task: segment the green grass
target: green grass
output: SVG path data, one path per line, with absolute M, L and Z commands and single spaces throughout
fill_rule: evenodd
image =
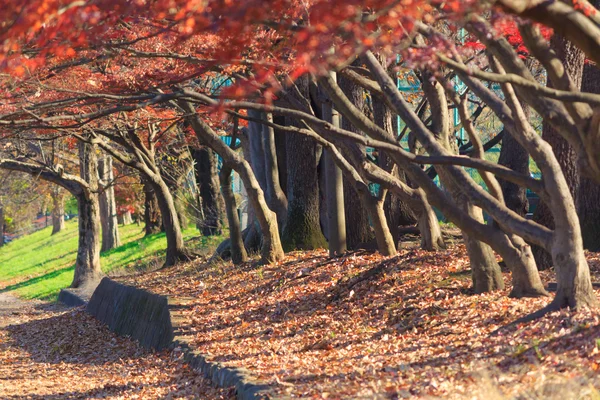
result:
M 68 287 L 72 281 L 77 248 L 78 235 L 77 220 L 67 221 L 65 231 L 51 237 L 51 226 L 18 239 L 0 248 L 0 292 L 7 292 L 23 298 L 34 299 L 55 300 L 61 288 Z M 119 227 L 122 246 L 101 254 L 101 263 L 104 273 L 142 269 L 150 265 L 160 265 L 166 246 L 166 240 L 164 232 L 143 238 L 143 227 L 133 224 Z M 211 247 L 222 238 L 202 238 L 195 228 L 191 227 L 184 231 L 184 239 L 194 248 Z

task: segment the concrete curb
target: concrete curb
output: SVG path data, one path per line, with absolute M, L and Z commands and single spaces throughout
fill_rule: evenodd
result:
M 286 400 L 290 397 L 274 395 L 274 387 L 258 380 L 246 368 L 234 368 L 226 366 L 219 362 L 209 361 L 207 357 L 189 345 L 189 338 L 179 334 L 182 319 L 178 317 L 178 308 L 185 304 L 185 299 L 168 298 L 168 305 L 173 329 L 175 333 L 173 340 L 169 346 L 170 351 L 181 352 L 186 363 L 210 380 L 217 386 L 224 388 L 235 387 L 236 398 L 240 400 Z M 81 306 L 86 305 L 86 310 L 89 300 L 83 294 L 73 289 L 62 289 L 59 295 L 59 301 L 69 306 Z
M 76 289 L 72 289 L 61 289 L 58 296 L 58 301 L 70 307 L 77 307 L 86 305 L 89 300 L 89 297 L 85 296 L 84 293 Z
M 185 342 L 176 338 L 172 344 L 174 352 L 180 351 L 183 355 L 184 360 L 196 370 L 212 381 L 216 385 L 224 388 L 235 387 L 236 398 L 240 400 L 259 400 L 276 399 L 272 394 L 272 387 L 267 384 L 259 382 L 253 377 L 249 371 L 243 368 L 233 368 L 225 366 L 218 362 L 208 361 L 204 355 L 192 348 Z

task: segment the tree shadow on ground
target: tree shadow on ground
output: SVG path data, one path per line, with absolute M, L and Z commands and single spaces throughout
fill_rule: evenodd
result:
M 0 293 L 8 292 L 20 289 L 28 286 L 33 285 L 48 279 L 51 279 L 58 276 L 63 273 L 74 269 L 74 265 L 69 265 L 71 266 L 64 267 L 60 269 L 55 270 L 39 276 L 31 278 L 25 281 L 10 285 L 0 290 Z
M 107 327 L 91 316 L 80 310 L 75 310 L 74 313 L 79 313 L 78 318 L 74 318 L 73 312 L 69 312 L 42 319 L 33 320 L 19 324 L 11 325 L 5 328 L 9 335 L 8 345 L 21 348 L 29 353 L 32 360 L 39 363 L 47 363 L 51 364 L 64 363 L 95 365 L 103 365 L 107 363 L 115 363 L 130 359 L 136 359 L 146 355 L 151 352 L 136 345 L 127 345 L 130 339 L 114 337 Z M 85 332 L 94 332 L 94 337 L 89 337 Z M 106 343 L 100 342 L 106 339 Z
M 53 258 L 47 259 L 36 264 L 31 265 L 26 268 L 14 271 L 15 275 L 6 279 L 6 281 L 10 281 L 11 279 L 15 279 L 23 275 L 27 275 L 27 271 L 34 270 L 34 271 L 43 266 L 62 259 L 77 255 L 77 251 L 73 251 L 68 253 L 57 256 Z M 72 263 L 74 261 L 66 261 L 63 265 Z

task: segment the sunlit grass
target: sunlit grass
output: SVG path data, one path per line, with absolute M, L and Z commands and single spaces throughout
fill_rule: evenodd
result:
M 73 279 L 74 263 L 76 256 L 78 235 L 77 220 L 67 221 L 65 230 L 51 237 L 51 226 L 18 239 L 0 248 L 0 292 L 9 292 L 20 297 L 55 300 L 61 288 L 68 287 Z M 148 265 L 159 266 L 166 250 L 166 240 L 164 232 L 144 237 L 143 226 L 133 225 L 120 226 L 119 230 L 122 246 L 101 254 L 101 264 L 104 273 L 142 269 Z M 184 238 L 189 244 L 191 248 L 200 249 L 214 246 L 221 238 L 203 238 L 195 227 L 190 227 L 184 231 Z

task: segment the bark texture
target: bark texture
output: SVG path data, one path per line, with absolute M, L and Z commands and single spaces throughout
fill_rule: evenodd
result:
M 276 213 L 280 230 L 285 226 L 287 211 L 287 199 L 280 183 L 278 160 L 274 129 L 266 125 L 262 125 L 262 146 L 264 153 L 264 160 L 266 188 L 265 197 L 268 205 L 271 210 Z M 273 122 L 273 117 L 271 113 L 262 113 L 262 119 L 268 122 Z
M 156 195 L 152 186 L 149 182 L 148 179 L 142 178 L 144 195 L 144 214 L 145 232 L 145 236 L 152 235 L 162 231 L 162 218 Z
M 359 195 L 348 178 L 344 177 L 343 190 L 346 225 L 346 241 L 348 249 L 355 249 L 359 246 L 369 242 L 375 237 L 369 222 L 369 214 L 365 205 L 364 207 Z M 344 93 L 357 109 L 361 110 L 365 109 L 364 90 L 352 81 L 342 76 L 338 76 L 338 84 Z M 343 129 L 357 133 L 362 133 L 347 118 L 341 117 L 341 126 Z M 357 145 L 364 155 L 366 152 L 365 146 Z M 341 154 L 345 154 L 343 150 Z
M 99 160 L 98 167 L 100 182 L 104 188 L 101 192 L 99 200 L 100 204 L 100 214 L 102 229 L 102 242 L 101 251 L 107 251 L 121 245 L 119 234 L 116 205 L 113 182 L 114 179 L 112 157 L 106 156 Z
M 166 183 L 161 178 L 159 174 L 148 177 L 151 185 L 156 197 L 160 210 L 167 241 L 167 247 L 164 267 L 172 266 L 180 261 L 187 261 L 191 259 L 191 254 L 186 250 L 183 239 L 180 223 L 179 216 L 176 209 L 174 199 Z
M 592 251 L 600 251 L 600 185 L 587 178 L 581 177 L 577 199 L 577 210 L 581 226 L 584 247 Z M 600 93 L 600 69 L 595 65 L 587 63 L 584 67 L 581 89 L 583 92 Z
M 508 134 L 504 134 L 502 140 L 502 144 L 498 163 L 511 169 L 517 172 L 529 175 L 529 155 L 525 149 L 516 141 L 512 135 Z M 501 187 L 506 206 L 521 216 L 525 216 L 529 208 L 529 202 L 527 198 L 527 192 L 525 188 L 510 182 L 498 179 Z M 530 109 L 525 105 L 524 110 Z
M 79 146 L 80 176 L 87 183 L 88 188 L 77 195 L 79 219 L 79 240 L 74 275 L 71 287 L 76 288 L 97 280 L 102 276 L 100 264 L 100 244 L 101 234 L 98 189 L 98 167 L 95 146 L 80 141 Z
M 347 250 L 346 233 L 346 226 L 344 196 L 344 183 L 342 171 L 335 163 L 330 149 L 324 150 L 326 183 L 326 200 L 327 206 L 328 228 L 329 253 L 331 257 L 341 255 Z M 329 122 L 336 127 L 340 127 L 340 115 L 335 109 L 330 101 L 325 101 L 322 106 L 324 120 Z
M 327 243 L 321 230 L 319 216 L 320 209 L 319 204 L 319 188 L 317 183 L 318 149 L 315 141 L 302 135 L 288 132 L 286 135 L 287 191 L 288 207 L 286 224 L 282 232 L 282 243 L 285 251 L 291 251 L 296 249 L 307 250 L 327 247 Z M 307 79 L 302 79 L 296 83 L 308 98 Z M 297 126 L 297 122 L 290 118 L 286 118 L 286 124 Z
M 51 235 L 57 234 L 62 231 L 65 227 L 64 210 L 64 190 L 58 186 L 52 188 L 51 194 L 52 196 L 53 206 L 52 215 L 53 227 Z M 0 223 L 3 223 L 3 219 L 0 219 Z
M 222 232 L 222 223 L 223 209 L 222 204 L 223 200 L 220 192 L 217 168 L 217 156 L 210 148 L 202 147 L 201 148 L 192 150 L 192 155 L 194 159 L 194 165 L 197 184 L 201 201 L 201 206 L 203 218 L 201 230 L 204 236 L 220 235 Z
M 248 257 L 244 244 L 240 223 L 237 211 L 237 207 L 232 187 L 232 168 L 226 165 L 223 165 L 219 175 L 221 185 L 221 189 L 225 205 L 226 214 L 228 221 L 230 236 L 230 248 L 232 263 L 237 264 L 247 261 Z
M 571 194 L 576 205 L 579 191 L 580 173 L 577 162 L 578 157 L 575 151 L 563 137 L 548 123 L 544 121 L 543 128 L 542 138 L 551 145 L 553 151 L 561 167 L 569 188 Z M 583 52 L 569 41 L 558 35 L 554 35 L 551 40 L 551 45 L 563 63 L 565 70 L 571 78 L 576 88 L 581 86 L 585 56 Z M 547 204 L 541 201 L 534 214 L 534 221 L 553 229 L 555 226 L 551 211 Z M 553 264 L 551 254 L 539 246 L 533 246 L 533 252 L 537 266 L 541 270 L 551 268 Z M 547 85 L 552 88 L 552 82 L 548 79 Z

